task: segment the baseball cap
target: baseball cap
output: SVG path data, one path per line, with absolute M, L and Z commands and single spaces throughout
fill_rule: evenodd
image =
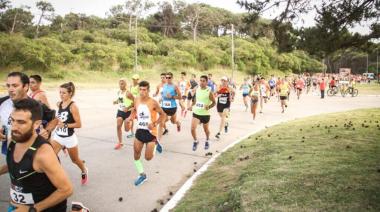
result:
M 221 80 L 228 81 L 228 78 L 225 76 L 224 75 L 221 79 Z
M 139 75 L 138 74 L 134 74 L 132 77 L 132 79 L 139 79 Z

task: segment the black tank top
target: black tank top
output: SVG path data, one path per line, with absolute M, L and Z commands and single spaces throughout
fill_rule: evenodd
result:
M 230 102 L 231 91 L 229 87 L 224 87 L 220 89 L 219 89 L 218 93 L 219 95 L 217 105 L 221 106 L 230 107 L 231 101 Z
M 36 172 L 33 168 L 33 162 L 35 154 L 40 147 L 44 144 L 50 144 L 39 135 L 29 149 L 25 153 L 20 162 L 16 163 L 13 156 L 16 144 L 13 140 L 9 145 L 6 159 L 11 180 L 11 199 L 18 204 L 31 205 L 35 204 L 43 200 L 49 196 L 55 191 L 56 191 L 56 187 L 50 181 L 45 173 L 40 173 Z M 66 211 L 67 205 L 67 200 L 62 201 L 62 202 L 51 208 L 44 210 L 44 212 L 62 212 Z
M 75 102 L 72 101 L 64 110 L 62 107 L 62 102 L 59 104 L 58 117 L 63 123 L 68 124 L 75 123 L 75 121 L 72 114 L 70 110 L 70 106 Z M 56 130 L 56 134 L 61 137 L 69 137 L 73 135 L 74 133 L 74 128 L 57 128 Z

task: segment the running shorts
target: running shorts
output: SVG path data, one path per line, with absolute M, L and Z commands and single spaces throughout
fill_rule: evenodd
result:
M 73 136 L 66 137 L 62 137 L 54 133 L 53 138 L 53 140 L 59 143 L 60 145 L 65 147 L 69 149 L 77 146 L 78 144 L 78 140 L 76 134 L 71 135 Z
M 194 113 L 193 112 L 193 117 L 201 121 L 199 122 L 203 124 L 208 124 L 210 120 L 210 115 L 203 115 L 205 116 L 198 115 Z
M 116 118 L 120 118 L 119 117 L 123 119 L 123 120 L 127 119 L 131 114 L 131 111 L 126 112 L 118 110 L 117 113 Z
M 172 116 L 176 114 L 177 108 L 177 107 L 173 108 L 162 108 L 163 110 L 167 115 L 168 116 Z
M 141 129 L 137 129 L 135 136 L 135 138 L 139 141 L 143 143 L 155 142 L 156 141 L 156 137 L 155 136 L 151 134 L 149 130 Z

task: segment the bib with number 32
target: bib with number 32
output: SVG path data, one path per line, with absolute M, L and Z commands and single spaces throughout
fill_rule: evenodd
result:
M 18 203 L 16 204 L 21 204 L 26 205 L 24 204 L 31 205 L 35 204 L 35 203 L 33 199 L 33 195 L 30 193 L 24 193 L 18 192 L 11 188 L 10 191 L 10 196 L 13 202 Z

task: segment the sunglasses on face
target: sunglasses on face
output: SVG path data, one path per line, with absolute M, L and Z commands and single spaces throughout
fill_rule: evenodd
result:
M 167 75 L 166 79 L 172 79 L 172 77 L 168 76 Z

